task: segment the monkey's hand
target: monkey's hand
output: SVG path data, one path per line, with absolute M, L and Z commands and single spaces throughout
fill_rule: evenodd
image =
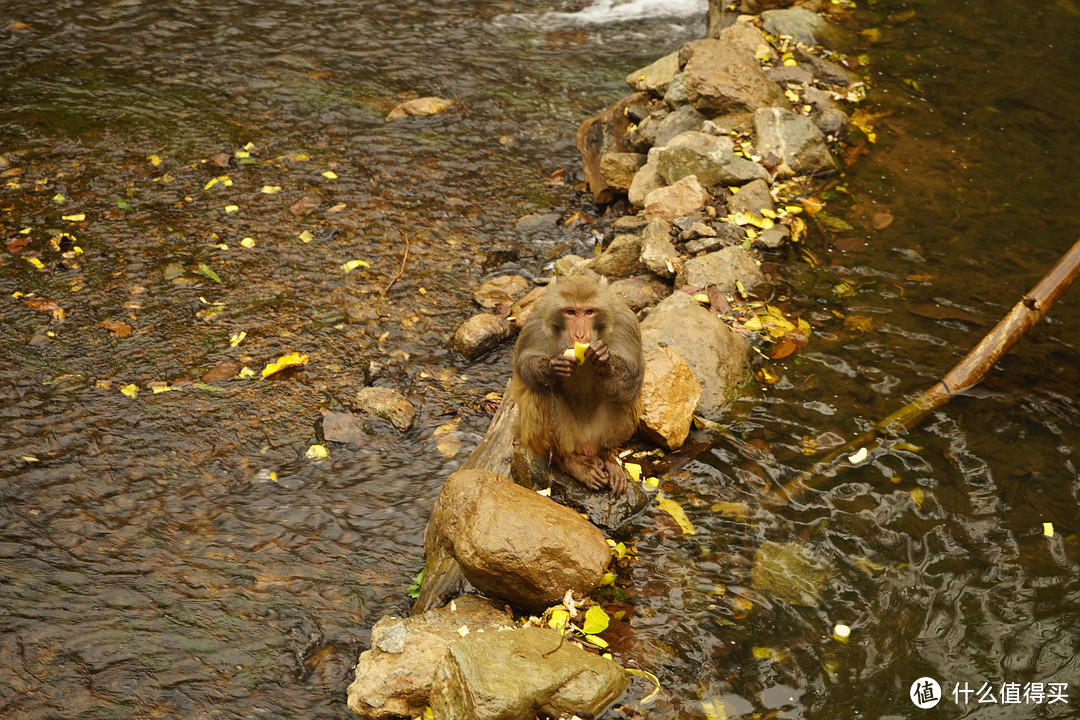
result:
M 592 342 L 585 351 L 585 359 L 593 363 L 598 367 L 606 365 L 610 359 L 610 351 L 605 341 L 599 339 Z
M 549 357 L 549 368 L 553 382 L 558 377 L 571 377 L 573 374 L 578 364 L 576 358 L 559 355 Z
M 617 462 L 613 456 L 609 456 L 604 459 L 604 468 L 607 478 L 607 484 L 610 489 L 612 495 L 619 496 L 626 492 L 628 481 L 628 476 L 624 467 Z

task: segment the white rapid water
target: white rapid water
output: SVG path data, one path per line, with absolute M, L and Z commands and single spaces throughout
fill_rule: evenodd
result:
M 669 19 L 673 20 L 700 19 L 703 23 L 707 10 L 708 0 L 594 0 L 587 7 L 575 12 L 549 12 L 536 16 L 517 14 L 503 16 L 499 19 L 501 23 L 557 28 L 608 25 L 644 20 Z

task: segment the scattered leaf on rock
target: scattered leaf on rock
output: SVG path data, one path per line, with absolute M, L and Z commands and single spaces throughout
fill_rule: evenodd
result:
M 277 361 L 267 364 L 262 371 L 262 377 L 265 378 L 287 368 L 305 366 L 309 361 L 308 355 L 297 352 L 295 352 L 279 357 Z

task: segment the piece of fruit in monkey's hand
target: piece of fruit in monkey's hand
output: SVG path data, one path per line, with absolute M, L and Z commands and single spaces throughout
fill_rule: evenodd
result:
M 576 342 L 574 348 L 569 348 L 563 351 L 563 356 L 569 358 L 576 358 L 578 364 L 581 365 L 585 363 L 585 352 L 590 345 Z

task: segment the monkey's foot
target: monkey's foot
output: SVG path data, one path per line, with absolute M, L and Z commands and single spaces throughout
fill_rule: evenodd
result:
M 621 495 L 626 491 L 629 477 L 627 472 L 623 466 L 617 462 L 614 456 L 609 455 L 603 459 L 605 472 L 607 477 L 607 484 L 610 488 L 613 495 L 617 496 Z
M 561 462 L 564 471 L 592 490 L 598 490 L 608 485 L 608 476 L 602 459 L 593 455 L 574 454 L 567 457 Z

